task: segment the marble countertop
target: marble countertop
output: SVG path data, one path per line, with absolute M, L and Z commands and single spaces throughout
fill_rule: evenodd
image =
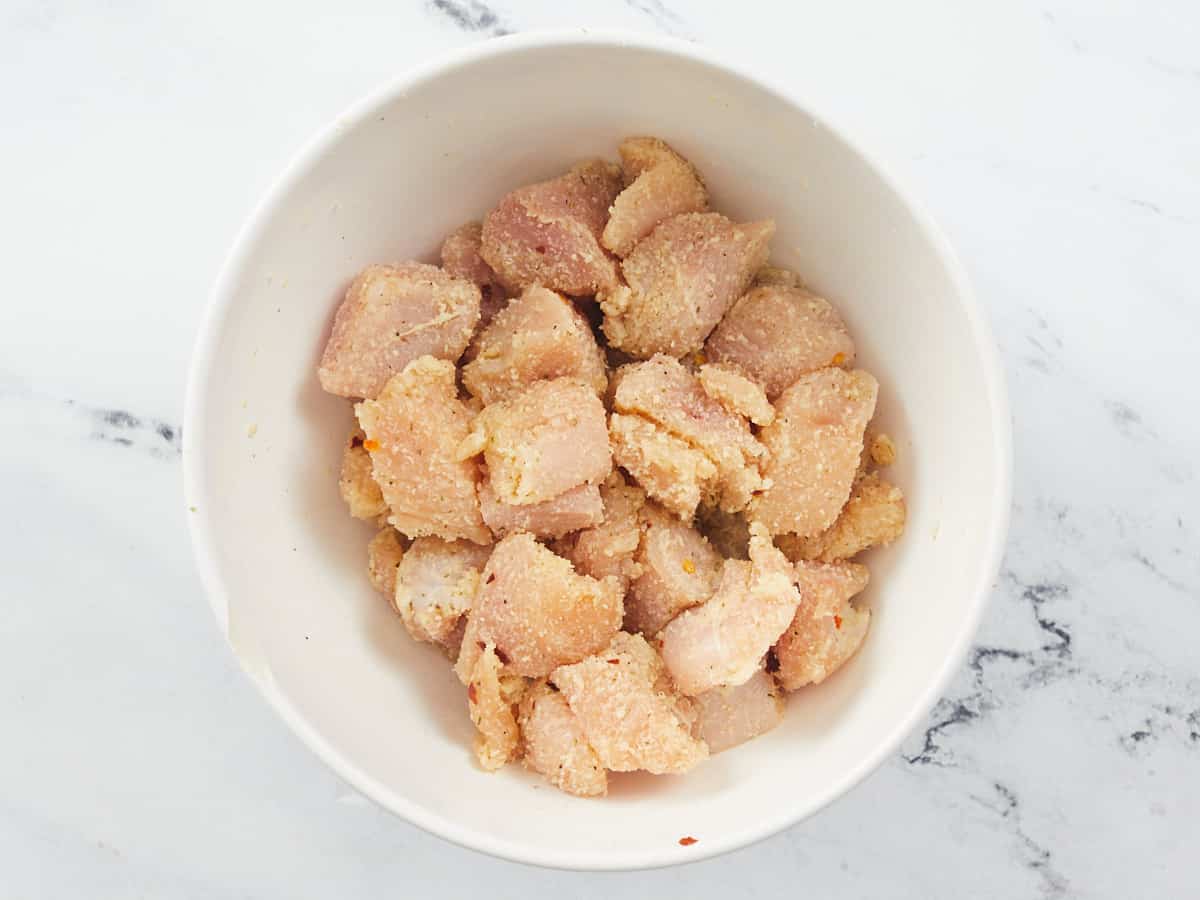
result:
M 289 898 L 464 895 L 485 883 L 488 897 L 727 896 L 964 897 L 1179 897 L 1200 895 L 1194 852 L 1200 844 L 1200 426 L 1192 398 L 1200 333 L 1200 8 L 1193 2 L 797 3 L 784 15 L 764 0 L 731 4 L 677 0 L 494 0 L 164 4 L 133 0 L 9 0 L 0 12 L 0 187 L 6 296 L 0 308 L 0 491 L 7 514 L 0 539 L 0 893 L 13 898 Z M 921 729 L 873 777 L 818 816 L 751 849 L 683 868 L 631 875 L 550 874 L 463 851 L 389 816 L 342 785 L 269 712 L 222 643 L 192 565 L 180 485 L 179 432 L 187 358 L 211 281 L 239 224 L 280 166 L 315 129 L 378 82 L 447 48 L 505 32 L 579 24 L 667 32 L 752 57 L 889 159 L 938 217 L 971 269 L 1005 355 L 1015 417 L 1016 491 L 1011 545 L 970 660 Z

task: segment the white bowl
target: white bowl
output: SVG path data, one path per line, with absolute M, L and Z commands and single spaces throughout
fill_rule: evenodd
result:
M 624 869 L 691 861 L 747 844 L 796 823 L 854 785 L 890 754 L 936 701 L 970 643 L 999 563 L 1010 499 L 1010 422 L 997 352 L 964 273 L 944 238 L 874 161 L 800 102 L 699 47 L 667 39 L 575 31 L 510 37 L 475 45 L 411 72 L 354 106 L 320 134 L 289 166 L 238 236 L 214 290 L 193 362 L 184 430 L 186 489 L 200 571 L 218 619 L 245 670 L 300 738 L 350 784 L 396 814 L 453 842 L 513 860 L 565 868 Z M 433 257 L 446 231 L 483 213 L 511 187 L 557 174 L 579 158 L 614 152 L 621 136 L 662 135 L 698 166 L 711 188 L 714 207 L 739 219 L 775 217 L 774 262 L 793 268 L 841 310 L 857 340 L 861 364 L 879 377 L 881 421 L 901 446 L 893 474 L 910 500 L 908 531 L 896 546 L 871 555 L 873 627 L 862 651 L 828 683 L 791 695 L 784 723 L 770 734 L 712 759 L 685 777 L 615 776 L 606 800 L 579 800 L 557 792 L 517 765 L 487 775 L 474 765 L 463 690 L 442 655 L 413 641 L 365 578 L 365 546 L 372 529 L 349 518 L 335 486 L 340 452 L 351 418 L 349 403 L 321 392 L 314 371 L 338 299 L 352 275 L 369 262 Z

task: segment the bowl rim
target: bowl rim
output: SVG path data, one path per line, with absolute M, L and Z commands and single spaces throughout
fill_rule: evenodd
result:
M 852 789 L 889 757 L 932 708 L 962 664 L 979 625 L 1000 566 L 1007 538 L 1012 496 L 1012 425 L 1003 365 L 986 316 L 974 294 L 965 268 L 938 225 L 888 168 L 823 111 L 818 112 L 793 90 L 721 51 L 672 37 L 607 29 L 573 28 L 531 31 L 484 40 L 444 52 L 405 71 L 372 90 L 318 130 L 288 162 L 238 230 L 208 298 L 193 350 L 186 393 L 182 440 L 184 493 L 193 548 L 201 581 L 219 625 L 242 668 L 268 702 L 308 748 L 346 782 L 385 809 L 429 832 L 460 846 L 511 861 L 558 869 L 604 871 L 646 869 L 698 861 L 738 849 L 773 835 L 809 817 Z M 599 847 L 595 852 L 562 851 L 527 845 L 464 826 L 403 797 L 358 768 L 311 725 L 265 673 L 243 657 L 230 639 L 227 588 L 216 561 L 215 540 L 208 511 L 202 449 L 205 443 L 205 399 L 223 325 L 235 301 L 234 285 L 271 212 L 301 177 L 339 139 L 344 129 L 372 115 L 374 110 L 420 84 L 480 61 L 540 48 L 611 46 L 649 51 L 721 69 L 774 96 L 817 123 L 869 166 L 910 214 L 948 272 L 968 322 L 983 374 L 997 456 L 986 550 L 977 567 L 976 586 L 958 632 L 937 675 L 876 748 L 823 791 L 760 819 L 755 825 L 695 844 L 684 857 L 671 845 L 612 856 Z

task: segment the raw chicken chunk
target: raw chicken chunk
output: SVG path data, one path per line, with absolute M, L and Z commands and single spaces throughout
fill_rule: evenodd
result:
M 651 137 L 635 137 L 624 140 L 619 147 L 625 180 L 628 185 L 614 200 L 602 237 L 603 246 L 623 258 L 659 223 L 678 214 L 703 211 L 707 208 L 707 192 L 703 182 L 694 167 L 662 140 Z
M 603 328 L 612 345 L 644 360 L 660 352 L 677 358 L 699 350 L 708 335 L 747 287 L 754 273 L 766 259 L 775 224 L 771 221 L 737 224 L 717 213 L 685 213 L 663 221 L 626 256 L 621 266 L 626 284 L 608 288 L 598 295 L 605 315 Z
M 826 562 L 848 559 L 869 548 L 878 545 L 887 546 L 903 534 L 906 518 L 906 508 L 903 494 L 899 488 L 882 479 L 877 473 L 870 473 L 856 481 L 847 503 L 834 523 L 827 529 L 810 536 L 780 535 L 776 543 L 791 560 L 812 560 Z
M 870 612 L 851 605 L 850 598 L 862 591 L 869 581 L 869 573 L 865 566 L 851 563 L 826 564 L 801 562 L 796 565 L 796 575 L 803 601 L 789 627 L 773 649 L 779 666 L 776 676 L 783 687 L 790 691 L 809 684 L 820 683 L 848 660 L 863 642 L 869 625 Z
M 609 421 L 613 457 L 616 463 L 623 467 L 647 493 L 681 518 L 690 519 L 701 499 L 717 478 L 717 468 L 705 454 L 638 415 L 623 415 L 613 412 Z
M 480 317 L 480 289 L 476 286 L 430 265 L 412 262 L 395 266 L 370 265 L 353 281 L 336 313 L 333 328 L 317 371 L 324 390 L 342 396 L 375 399 L 389 380 L 417 358 L 427 355 L 453 362 L 463 353 Z
M 353 517 L 361 519 L 374 520 L 387 513 L 387 507 L 380 488 L 373 478 L 371 457 L 363 445 L 366 434 L 357 426 L 352 432 L 347 442 L 342 461 L 339 479 L 339 490 Z
M 363 446 L 371 453 L 374 475 L 390 511 L 389 523 L 411 538 L 430 535 L 450 540 L 465 538 L 485 545 L 493 540 L 481 517 L 475 488 L 480 474 L 474 460 L 461 460 L 455 451 L 468 434 L 470 415 L 457 397 L 454 364 L 427 356 L 410 363 L 401 374 L 392 377 L 377 399 L 358 403 L 355 412 L 367 436 Z
M 768 425 L 775 418 L 775 412 L 762 387 L 731 368 L 722 365 L 702 364 L 699 368 L 698 378 L 706 394 L 719 402 L 730 412 L 743 417 L 760 426 Z
M 480 222 L 468 222 L 449 234 L 443 242 L 440 253 L 443 269 L 450 275 L 472 282 L 479 287 L 481 294 L 479 327 L 485 327 L 505 305 L 505 292 L 496 274 L 481 257 L 482 227 Z
M 641 510 L 645 528 L 637 558 L 643 573 L 630 583 L 625 602 L 624 630 L 653 637 L 681 611 L 704 602 L 714 593 L 720 580 L 721 558 L 697 530 L 652 504 L 648 504 Z
M 841 317 L 827 301 L 800 288 L 771 285 L 753 288 L 738 300 L 708 338 L 704 351 L 709 360 L 734 366 L 762 384 L 768 397 L 774 399 L 804 374 L 829 366 L 851 366 L 855 358 L 855 345 Z
M 645 770 L 655 774 L 685 772 L 708 757 L 706 745 L 692 736 L 694 712 L 690 703 L 674 694 L 658 654 L 641 636 L 621 633 L 601 652 L 578 663 L 557 668 L 550 677 L 581 724 L 585 735 L 604 768 L 616 771 Z
M 599 489 L 603 507 L 603 519 L 599 524 L 567 536 L 553 545 L 553 549 L 572 563 L 578 572 L 599 579 L 609 576 L 615 577 L 624 592 L 630 580 L 641 574 L 641 566 L 634 560 L 641 541 L 641 525 L 638 514 L 646 500 L 644 492 L 635 485 L 627 483 L 620 471 L 614 471 Z
M 448 542 L 437 538 L 423 537 L 413 542 L 401 561 L 397 570 L 393 604 L 411 635 L 418 640 L 448 645 L 463 616 L 471 609 L 479 586 L 481 572 L 492 549 L 463 540 Z
M 481 255 L 513 294 L 535 283 L 572 296 L 590 296 L 617 283 L 616 264 L 599 243 L 611 205 L 623 185 L 618 167 L 598 159 L 578 164 L 562 177 L 522 187 L 504 197 L 483 221 Z
M 554 786 L 576 796 L 604 796 L 607 791 L 607 772 L 584 734 L 582 725 L 561 694 L 544 682 L 539 682 L 524 694 L 519 708 L 519 724 L 524 743 L 524 765 L 541 774 Z
M 615 378 L 613 408 L 616 413 L 640 415 L 701 451 L 711 460 L 717 470 L 717 484 L 711 485 L 722 508 L 732 512 L 744 508 L 761 484 L 757 461 L 764 455 L 764 448 L 755 438 L 746 419 L 728 409 L 705 392 L 700 381 L 675 359 L 660 354 L 647 361 L 623 367 Z M 649 494 L 656 495 L 649 485 L 643 484 Z M 694 506 L 683 513 L 688 518 L 694 510 Z
M 584 483 L 600 484 L 613 469 L 603 404 L 589 385 L 570 378 L 536 382 L 520 392 L 486 407 L 475 419 L 470 437 L 460 444 L 459 457 L 470 457 L 482 451 L 487 464 L 491 489 L 499 501 L 513 506 L 542 503 Z
M 752 530 L 749 549 L 750 561 L 728 560 L 724 562 L 719 586 L 708 602 L 678 614 L 660 633 L 663 660 L 678 689 L 685 694 L 694 696 L 719 686 L 743 684 L 760 668 L 766 653 L 788 627 L 802 598 L 793 583 L 793 568 L 784 555 L 774 547 L 760 526 Z
M 463 384 L 473 395 L 490 404 L 539 380 L 571 376 L 592 387 L 601 396 L 607 387 L 607 375 L 604 357 L 586 320 L 571 303 L 556 293 L 534 285 L 508 304 L 476 341 L 474 359 L 463 368 Z
M 599 487 L 592 484 L 582 484 L 551 499 L 539 503 L 517 506 L 500 502 L 493 493 L 489 480 L 485 479 L 478 488 L 483 521 L 497 537 L 519 531 L 527 531 L 541 538 L 556 538 L 576 530 L 596 525 L 603 520 L 603 508 Z
M 743 743 L 774 728 L 782 719 L 784 705 L 778 688 L 770 674 L 760 669 L 749 680 L 738 686 L 714 688 L 696 697 L 699 736 L 705 741 L 712 755 Z
M 498 770 L 517 754 L 520 735 L 511 700 L 505 696 L 501 681 L 501 664 L 493 647 L 488 645 L 475 661 L 467 686 L 469 714 L 477 730 L 474 749 L 481 767 L 489 771 Z
M 544 677 L 559 666 L 577 661 L 607 645 L 619 628 L 623 612 L 620 586 L 615 578 L 596 579 L 576 573 L 570 563 L 537 542 L 530 534 L 521 533 L 508 536 L 497 544 L 483 572 L 482 582 L 468 628 L 468 636 L 495 646 L 509 673 L 531 677 Z
M 772 534 L 795 533 L 804 538 L 832 526 L 849 497 L 863 445 L 864 430 L 874 411 L 879 385 L 867 371 L 829 368 L 805 375 L 782 394 L 776 402 L 777 419 L 759 433 L 770 454 L 764 475 L 770 486 L 754 499 L 748 518 L 763 523 Z
M 404 556 L 404 545 L 398 532 L 389 526 L 381 529 L 368 544 L 368 577 L 373 587 L 389 598 L 389 603 L 394 595 L 398 568 Z

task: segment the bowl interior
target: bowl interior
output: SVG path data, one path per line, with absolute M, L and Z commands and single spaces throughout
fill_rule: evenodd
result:
M 575 39 L 510 41 L 468 52 L 358 105 L 299 159 L 244 233 L 217 287 L 209 328 L 201 341 L 188 413 L 188 478 L 201 564 L 218 612 L 242 661 L 291 725 L 350 782 L 392 809 L 456 842 L 526 861 L 577 867 L 632 867 L 696 858 L 758 838 L 820 807 L 871 770 L 927 709 L 970 638 L 994 566 L 1007 508 L 1006 425 L 992 349 L 956 268 L 937 238 L 873 167 L 819 121 L 750 79 L 704 60 L 699 51 L 583 36 Z M 617 774 L 604 801 L 570 799 L 514 765 L 492 776 L 474 766 L 463 690 L 439 652 L 414 642 L 365 579 L 365 546 L 373 530 L 347 516 L 336 486 L 341 445 L 352 418 L 348 403 L 321 393 L 313 372 L 337 301 L 355 271 L 372 262 L 435 257 L 441 238 L 452 227 L 480 215 L 515 185 L 555 175 L 580 158 L 614 154 L 618 138 L 639 133 L 661 135 L 692 160 L 709 181 L 714 207 L 736 218 L 776 218 L 773 262 L 794 268 L 843 312 L 857 340 L 862 361 L 881 381 L 880 420 L 902 449 L 892 475 L 909 497 L 909 529 L 898 546 L 871 554 L 873 627 L 863 651 L 829 682 L 793 695 L 782 727 L 679 778 Z M 680 848 L 684 834 L 700 842 Z

